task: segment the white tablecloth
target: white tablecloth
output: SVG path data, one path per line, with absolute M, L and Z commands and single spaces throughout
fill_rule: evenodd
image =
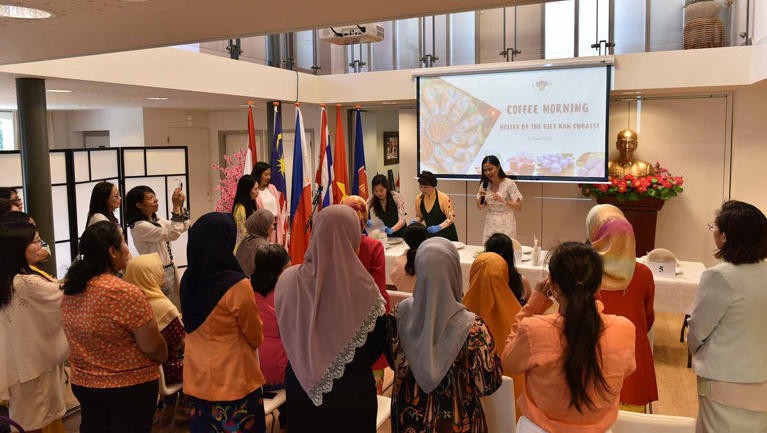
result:
M 701 274 L 705 269 L 704 264 L 699 262 L 688 262 L 682 261 L 677 269 L 680 273 L 674 277 L 655 277 L 655 283 L 656 287 L 654 304 L 656 312 L 667 312 L 683 314 L 689 313 L 694 300 Z M 469 288 L 469 279 L 470 269 L 476 253 L 482 251 L 484 247 L 468 245 L 459 250 L 464 294 Z M 548 275 L 543 265 L 534 266 L 531 260 L 524 260 L 516 265 L 521 274 L 525 275 L 533 286 Z M 403 254 L 408 247 L 405 243 L 388 247 L 385 251 L 386 261 L 386 272 L 387 284 L 391 284 L 390 273 L 395 258 Z

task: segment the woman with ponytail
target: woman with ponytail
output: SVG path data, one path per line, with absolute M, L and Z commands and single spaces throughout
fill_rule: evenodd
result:
M 550 278 L 537 284 L 528 302 L 516 317 L 510 331 L 502 357 L 505 371 L 515 374 L 524 373 L 526 382 L 525 391 L 518 403 L 523 416 L 519 421 L 518 431 L 555 433 L 572 431 L 600 433 L 607 431 L 617 417 L 620 393 L 624 378 L 636 369 L 634 354 L 635 328 L 627 318 L 602 313 L 603 305 L 594 299 L 602 281 L 603 265 L 599 254 L 591 247 L 575 241 L 560 244 L 553 252 L 549 264 Z M 553 297 L 559 304 L 558 313 L 542 315 L 553 303 L 548 297 Z
M 398 291 L 408 292 L 412 293 L 415 286 L 415 257 L 417 249 L 427 238 L 427 234 L 426 227 L 419 223 L 414 223 L 404 228 L 404 239 L 409 248 L 404 254 L 396 258 L 393 266 L 390 272 L 391 279 Z
M 64 297 L 61 307 L 63 328 L 71 349 L 70 361 L 72 368 L 71 376 L 72 390 L 82 407 L 80 433 L 121 432 L 150 432 L 157 401 L 159 372 L 158 366 L 168 357 L 167 347 L 161 335 L 150 303 L 140 288 L 119 278 L 118 273 L 125 270 L 131 255 L 118 226 L 111 222 L 101 221 L 87 227 L 80 240 L 78 257 L 69 268 L 63 285 Z

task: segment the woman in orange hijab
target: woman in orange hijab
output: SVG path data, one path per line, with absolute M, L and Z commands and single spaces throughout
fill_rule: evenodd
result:
M 508 266 L 505 260 L 500 255 L 490 252 L 486 252 L 479 255 L 473 263 L 470 272 L 470 288 L 462 300 L 467 309 L 481 317 L 488 327 L 496 342 L 496 348 L 501 354 L 505 348 L 506 338 L 509 334 L 511 326 L 517 314 L 522 308 L 518 300 L 509 286 Z M 515 401 L 524 390 L 524 375 L 512 375 L 505 372 L 505 376 L 513 377 Z M 518 417 L 521 413 L 518 409 L 516 412 Z

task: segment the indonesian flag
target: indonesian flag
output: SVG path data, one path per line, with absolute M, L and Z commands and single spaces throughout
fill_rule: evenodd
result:
M 243 169 L 243 174 L 246 175 L 250 174 L 257 160 L 257 156 L 255 135 L 255 131 L 253 115 L 253 101 L 248 101 L 248 145 L 246 153 L 245 163 Z
M 325 207 L 329 206 L 334 203 L 332 199 L 333 195 L 331 190 L 334 178 L 333 174 L 333 161 L 330 146 L 330 138 L 325 104 L 321 104 L 321 139 L 319 161 L 315 177 L 315 181 L 318 186 L 322 187 L 321 198 L 319 205 L 318 211 Z
M 341 116 L 341 106 L 336 104 L 336 128 L 335 145 L 333 153 L 334 157 L 333 166 L 334 179 L 333 180 L 333 202 L 339 204 L 349 193 L 346 152 L 343 127 Z
M 312 211 L 312 196 L 310 174 L 311 174 L 309 154 L 306 141 L 303 121 L 299 106 L 296 104 L 296 118 L 291 195 L 291 228 L 289 253 L 293 264 L 303 263 L 305 251 L 308 247 L 310 234 L 308 227 L 308 220 Z

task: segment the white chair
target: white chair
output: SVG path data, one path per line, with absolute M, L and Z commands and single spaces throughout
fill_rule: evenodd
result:
M 626 411 L 619 411 L 618 418 L 611 428 L 613 433 L 643 433 L 647 432 L 660 433 L 694 433 L 696 421 L 692 418 L 685 417 L 653 414 L 645 414 Z
M 160 373 L 159 388 L 159 392 L 160 398 L 170 396 L 176 394 L 176 400 L 174 405 L 174 409 L 172 413 L 171 420 L 170 432 L 173 433 L 175 426 L 175 419 L 181 396 L 181 393 L 183 384 L 181 383 L 173 384 L 169 386 L 166 383 L 164 373 L 162 366 L 160 366 L 159 369 Z
M 381 395 L 377 395 L 377 406 L 376 427 L 377 431 L 387 419 L 391 417 L 391 398 Z
M 489 433 L 515 433 L 516 429 L 516 416 L 513 379 L 503 375 L 501 387 L 494 393 L 481 399 L 483 410 L 484 411 Z
M 271 431 L 275 430 L 274 429 L 275 419 L 274 411 L 283 405 L 286 401 L 286 389 L 282 389 L 275 391 L 274 397 L 270 398 L 263 398 L 264 412 L 266 416 L 272 415 Z

